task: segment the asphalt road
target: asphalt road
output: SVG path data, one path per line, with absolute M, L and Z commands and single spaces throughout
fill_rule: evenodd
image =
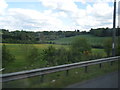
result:
M 118 72 L 114 72 L 107 74 L 103 76 L 102 76 L 89 80 L 83 82 L 68 86 L 67 88 L 118 88 Z

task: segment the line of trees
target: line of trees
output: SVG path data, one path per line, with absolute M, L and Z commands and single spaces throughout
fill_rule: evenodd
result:
M 113 30 L 110 28 L 98 28 L 96 29 L 91 29 L 89 32 L 83 31 L 80 32 L 80 30 L 70 31 L 47 31 L 39 32 L 25 31 L 21 30 L 23 31 L 15 30 L 17 31 L 11 31 L 11 32 L 8 30 L 4 29 L 0 29 L 0 34 L 2 34 L 2 42 L 5 43 L 46 43 L 53 44 L 55 43 L 51 41 L 53 40 L 66 37 L 70 37 L 78 35 L 87 34 L 96 35 L 94 36 L 103 37 L 111 37 L 112 35 Z M 120 28 L 116 28 L 116 36 L 119 36 L 120 34 Z
M 2 34 L 2 42 L 5 43 L 50 43 L 49 41 L 61 38 L 74 36 L 83 34 L 84 33 L 86 32 L 80 32 L 79 30 L 71 31 L 47 31 L 39 32 L 25 31 L 21 30 L 23 31 L 15 30 L 17 31 L 11 31 L 11 32 L 8 30 L 4 29 L 0 29 L 0 34 Z
M 90 30 L 90 34 L 101 37 L 105 37 L 112 36 L 113 30 L 114 29 L 108 28 L 100 28 L 96 29 L 92 29 Z M 116 28 L 116 36 L 119 36 L 120 34 L 120 28 Z

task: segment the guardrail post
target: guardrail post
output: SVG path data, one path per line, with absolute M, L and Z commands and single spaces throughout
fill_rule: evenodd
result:
M 89 72 L 88 71 L 88 66 L 85 66 L 85 73 Z
M 45 81 L 44 80 L 44 75 L 41 75 L 41 82 Z
M 69 70 L 66 70 L 66 76 L 70 75 L 69 74 Z
M 113 65 L 113 61 L 110 62 L 111 66 Z
M 102 68 L 102 64 L 100 62 L 99 67 Z

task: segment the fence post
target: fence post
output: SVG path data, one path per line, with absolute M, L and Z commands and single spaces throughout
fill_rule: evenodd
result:
M 66 70 L 66 76 L 70 75 L 69 74 L 69 70 Z
M 102 64 L 100 62 L 99 67 L 102 68 Z
M 113 61 L 110 62 L 111 66 L 113 65 Z
M 85 73 L 89 72 L 88 71 L 88 66 L 85 66 Z
M 45 81 L 44 80 L 44 75 L 41 75 L 41 82 Z

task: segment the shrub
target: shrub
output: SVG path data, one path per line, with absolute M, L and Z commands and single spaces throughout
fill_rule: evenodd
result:
M 49 63 L 47 64 L 51 66 L 56 64 L 58 62 L 55 61 L 56 51 L 55 47 L 51 46 L 48 47 L 48 48 L 43 51 L 43 59 Z
M 71 44 L 71 51 L 72 55 L 73 59 L 72 57 L 72 62 L 76 62 L 83 60 L 85 60 L 90 59 L 88 57 L 90 52 L 91 54 L 91 47 L 89 43 L 88 43 L 86 39 L 82 38 L 76 38 Z M 73 60 L 74 60 L 75 61 L 73 61 Z
M 55 59 L 56 59 L 58 65 L 64 64 L 68 63 L 68 51 L 64 48 L 62 47 L 57 50 L 56 51 L 56 55 Z
M 5 68 L 8 64 L 13 62 L 15 59 L 15 58 L 9 51 L 6 47 L 5 44 L 2 46 L 2 67 Z
M 33 62 L 38 62 L 36 61 L 41 59 L 40 54 L 41 53 L 39 53 L 37 48 L 31 44 L 21 44 L 20 46 L 23 52 L 24 52 L 24 57 L 26 61 L 27 59 L 28 65 L 35 63 Z

